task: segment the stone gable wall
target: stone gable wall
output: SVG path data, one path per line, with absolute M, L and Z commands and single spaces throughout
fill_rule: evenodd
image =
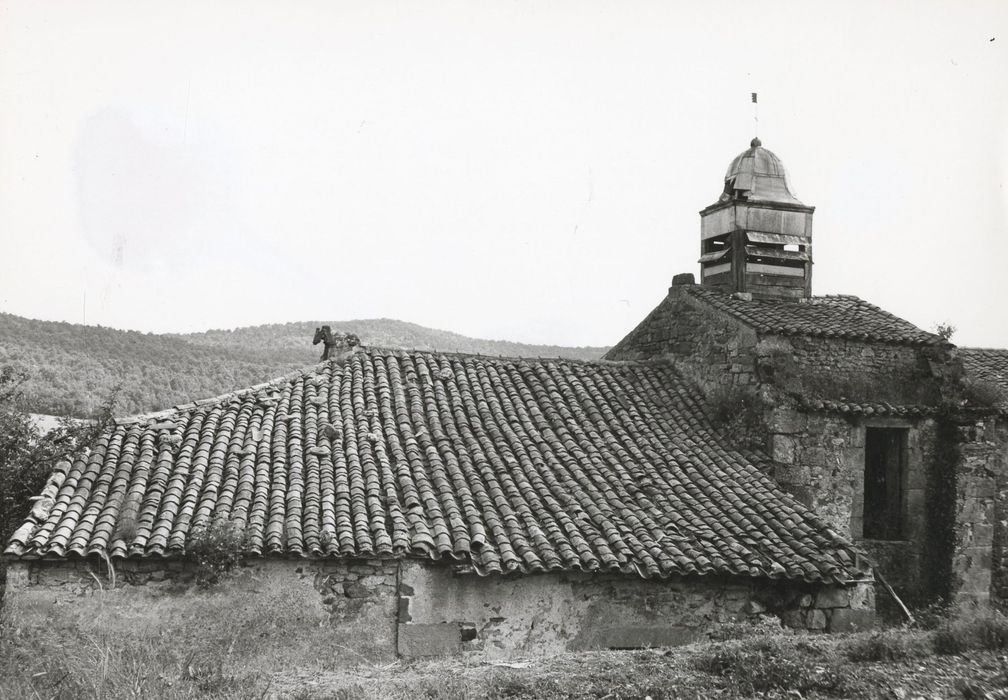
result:
M 756 382 L 755 367 L 757 336 L 755 331 L 732 317 L 709 307 L 688 294 L 682 286 L 672 286 L 668 295 L 645 320 L 604 356 L 610 360 L 644 360 L 673 357 L 679 369 L 709 392 L 719 387 L 751 385 Z

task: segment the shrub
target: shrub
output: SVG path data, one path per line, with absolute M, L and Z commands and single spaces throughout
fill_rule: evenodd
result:
M 215 519 L 209 525 L 198 528 L 190 534 L 186 549 L 187 556 L 196 564 L 195 581 L 200 587 L 207 588 L 219 582 L 223 576 L 242 562 L 247 542 L 247 538 L 239 523 L 225 519 Z
M 766 693 L 776 691 L 796 691 L 803 694 L 813 691 L 828 693 L 833 692 L 842 692 L 847 680 L 843 671 L 834 664 L 824 660 L 818 647 L 811 643 L 786 644 L 784 639 L 771 638 L 723 645 L 701 654 L 693 662 L 699 670 L 724 678 L 740 692 L 751 693 Z
M 719 624 L 707 636 L 713 641 L 728 641 L 758 637 L 762 638 L 772 635 L 782 635 L 793 634 L 793 630 L 784 627 L 779 618 L 773 615 L 758 615 L 760 616 L 739 621 Z
M 963 380 L 962 397 L 967 406 L 982 408 L 996 408 L 1006 401 L 1006 397 L 1000 387 L 991 382 L 979 380 Z
M 765 406 L 763 400 L 755 390 L 749 387 L 723 386 L 712 393 L 708 400 L 708 405 L 714 425 L 738 446 L 747 449 L 760 449 L 764 447 L 764 414 Z
M 998 650 L 1008 648 L 1008 618 L 1001 611 L 979 608 L 973 608 L 961 612 L 938 627 L 932 634 L 932 641 L 935 652 L 939 654 L 956 654 L 972 649 Z
M 941 599 L 922 607 L 914 607 L 912 612 L 914 620 L 914 626 L 916 629 L 934 631 L 955 615 L 950 606 L 944 599 Z
M 800 391 L 801 386 L 800 369 L 794 354 L 794 350 L 790 343 L 781 339 L 774 338 L 758 341 L 756 348 L 758 358 L 757 365 L 758 374 L 761 381 L 770 383 L 787 392 Z
M 901 661 L 927 655 L 927 650 L 924 639 L 906 629 L 891 629 L 874 633 L 867 637 L 854 637 L 842 647 L 842 652 L 847 659 L 857 662 L 882 662 Z

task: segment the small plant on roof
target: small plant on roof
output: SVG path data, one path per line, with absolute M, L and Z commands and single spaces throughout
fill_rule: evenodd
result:
M 949 341 L 956 331 L 956 327 L 949 323 L 945 322 L 943 323 L 938 323 L 935 327 L 935 332 L 943 341 Z
M 208 588 L 218 583 L 224 576 L 242 562 L 247 543 L 247 536 L 238 522 L 223 518 L 216 518 L 208 524 L 198 527 L 190 534 L 186 548 L 186 555 L 196 564 L 195 581 L 200 587 Z

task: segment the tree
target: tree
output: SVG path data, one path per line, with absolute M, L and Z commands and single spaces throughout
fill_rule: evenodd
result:
M 39 494 L 57 462 L 62 459 L 72 459 L 93 442 L 110 421 L 115 404 L 115 391 L 98 412 L 94 420 L 84 421 L 63 417 L 55 429 L 42 431 L 26 410 L 23 388 L 28 379 L 28 373 L 10 366 L 0 367 L 0 550 L 29 513 L 33 498 Z

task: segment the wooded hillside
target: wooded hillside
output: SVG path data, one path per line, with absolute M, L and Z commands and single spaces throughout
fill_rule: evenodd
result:
M 322 347 L 310 345 L 316 322 L 276 324 L 191 334 L 153 334 L 60 322 L 38 321 L 0 312 L 0 367 L 8 365 L 27 371 L 29 379 L 23 388 L 29 411 L 54 415 L 91 416 L 117 386 L 121 388 L 118 414 L 132 414 L 161 409 L 183 402 L 210 397 L 264 381 L 318 361 Z M 356 333 L 365 345 L 515 356 L 597 359 L 607 348 L 571 348 L 475 339 L 387 318 L 329 323 L 335 331 Z

